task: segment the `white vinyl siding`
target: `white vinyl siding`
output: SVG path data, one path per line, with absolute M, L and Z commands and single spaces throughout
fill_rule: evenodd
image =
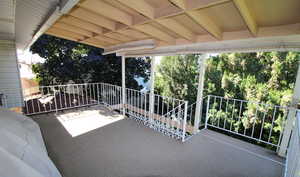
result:
M 15 41 L 0 40 L 0 93 L 2 93 L 6 95 L 7 101 L 7 106 L 11 108 L 12 107 L 19 107 L 23 105 L 23 101 L 21 88 L 19 70 L 17 61 Z

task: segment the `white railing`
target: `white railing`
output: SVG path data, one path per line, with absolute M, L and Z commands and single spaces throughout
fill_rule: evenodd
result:
M 300 110 L 298 110 L 297 113 L 295 123 L 290 141 L 289 146 L 287 153 L 286 164 L 285 173 L 285 177 L 299 177 L 300 175 Z
M 105 105 L 114 110 L 120 110 L 123 108 L 122 103 L 122 87 L 115 85 L 104 83 L 98 83 L 99 98 L 100 102 L 101 103 Z
M 98 90 L 99 84 L 95 83 L 88 83 L 86 84 L 72 84 L 64 85 L 44 86 L 28 88 L 23 90 L 24 100 L 24 108 L 23 112 L 27 115 L 31 115 L 44 113 L 56 111 L 55 112 L 62 110 L 85 106 L 99 104 Z
M 288 107 L 270 105 L 266 104 L 236 99 L 224 98 L 224 97 L 209 95 L 206 104 L 206 112 L 205 127 L 211 127 L 225 131 L 231 134 L 235 134 L 262 144 L 269 146 L 274 147 L 278 150 L 286 118 L 289 111 Z
M 208 96 L 204 96 L 200 101 L 202 102 L 202 108 L 200 110 L 200 115 L 199 120 L 197 125 L 196 126 L 197 121 L 196 118 L 196 114 L 197 102 L 195 102 L 189 105 L 188 108 L 187 122 L 188 126 L 192 128 L 193 126 L 193 134 L 198 133 L 200 129 L 204 128 L 205 124 L 205 120 L 206 116 L 207 102 Z
M 130 117 L 141 121 L 146 125 L 154 129 L 172 137 L 184 140 L 186 136 L 186 131 L 191 129 L 186 127 L 186 109 L 187 103 L 183 100 L 160 96 L 155 94 L 151 97 L 149 93 L 145 93 L 137 90 L 126 88 L 126 100 L 125 105 L 123 105 L 122 98 L 122 87 L 115 85 L 104 83 L 86 83 L 84 84 L 78 84 L 58 85 L 34 87 L 18 91 L 23 94 L 24 100 L 23 102 L 21 98 L 21 103 L 18 107 L 22 107 L 24 115 L 32 115 L 53 112 L 57 112 L 62 110 L 87 106 L 102 104 L 113 110 L 122 111 L 125 107 L 125 113 Z M 4 94 L 6 97 L 6 93 L 11 96 L 8 98 L 3 96 L 2 102 L 9 100 L 14 103 L 14 94 L 8 94 L 9 92 L 5 89 Z M 153 100 L 153 107 L 150 109 L 150 101 Z M 16 105 L 11 104 L 10 108 Z
M 126 100 L 125 111 L 128 115 L 136 120 L 140 121 L 144 124 L 166 135 L 176 138 L 181 139 L 184 141 L 186 134 L 187 129 L 186 124 L 187 117 L 185 111 L 187 108 L 187 103 L 183 100 L 176 99 L 162 96 L 154 94 L 152 99 L 150 98 L 151 94 L 132 89 L 126 88 Z M 150 100 L 153 100 L 153 104 L 150 104 Z M 154 105 L 152 109 L 150 105 Z

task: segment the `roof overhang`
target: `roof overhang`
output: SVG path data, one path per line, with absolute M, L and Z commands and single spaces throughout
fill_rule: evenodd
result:
M 57 20 L 48 25 L 47 30 L 42 30 L 41 32 L 74 41 L 94 46 L 105 49 L 105 54 L 117 52 L 120 55 L 136 56 L 151 55 L 157 55 L 185 53 L 243 51 L 262 50 L 300 50 L 300 1 L 298 0 L 181 0 L 82 0 L 77 3 L 73 3 L 71 7 L 56 18 Z
M 31 40 L 26 44 L 25 49 L 30 47 L 35 41 L 51 27 L 61 16 L 69 12 L 79 1 L 80 0 L 64 0 L 62 1 L 53 7 L 50 7 L 50 9 L 48 13 L 47 12 L 46 17 L 44 21 L 43 20 L 37 29 L 36 29 L 34 34 Z

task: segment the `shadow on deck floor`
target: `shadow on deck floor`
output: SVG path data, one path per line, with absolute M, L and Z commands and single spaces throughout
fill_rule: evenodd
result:
M 64 177 L 281 177 L 284 169 L 283 163 L 283 159 L 278 157 L 272 152 L 257 146 L 243 142 L 209 130 L 204 130 L 184 143 L 167 137 L 146 127 L 139 125 L 136 121 L 128 119 L 123 119 L 75 137 L 71 136 L 57 119 L 54 114 L 35 115 L 33 118 L 40 126 L 50 157 L 54 162 Z M 112 116 L 108 109 L 101 107 L 102 113 L 108 116 Z

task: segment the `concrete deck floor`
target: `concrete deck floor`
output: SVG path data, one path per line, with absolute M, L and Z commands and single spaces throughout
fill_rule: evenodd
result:
M 175 140 L 161 134 L 151 129 L 138 124 L 136 121 L 128 119 L 122 119 L 80 135 L 72 137 L 53 113 L 41 115 L 33 116 L 33 119 L 40 125 L 50 157 L 54 162 L 64 177 L 278 177 L 282 176 L 284 167 L 283 160 L 277 156 L 272 152 L 257 146 L 208 130 L 203 130 L 199 133 L 184 143 Z M 116 113 L 113 113 L 104 107 L 100 107 L 99 115 L 104 116 L 109 119 L 120 116 Z M 97 116 L 91 116 L 98 120 Z M 85 126 L 83 122 L 81 126 Z

